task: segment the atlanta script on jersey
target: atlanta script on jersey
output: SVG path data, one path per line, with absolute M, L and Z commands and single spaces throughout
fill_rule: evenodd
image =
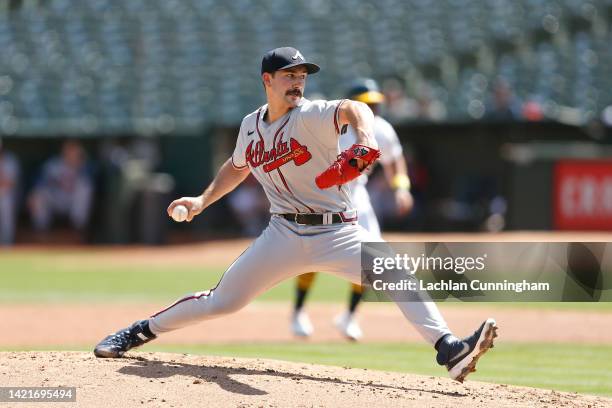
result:
M 338 111 L 344 101 L 310 101 L 303 98 L 299 105 L 272 123 L 267 123 L 264 119 L 267 109 L 266 104 L 245 117 L 242 122 L 232 159 L 233 165 L 237 168 L 248 167 L 252 174 L 262 186 L 271 204 L 270 213 L 320 213 L 349 211 L 353 209 L 348 187 L 322 190 L 315 185 L 315 178 L 335 161 L 339 151 L 338 142 L 340 133 Z

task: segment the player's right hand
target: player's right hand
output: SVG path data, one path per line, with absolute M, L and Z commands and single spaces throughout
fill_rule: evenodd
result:
M 186 221 L 191 222 L 195 216 L 199 215 L 204 209 L 203 202 L 203 198 L 200 196 L 196 197 L 183 197 L 175 200 L 171 202 L 167 209 L 167 213 L 169 217 L 172 217 L 172 213 L 174 208 L 179 205 L 182 205 L 186 207 L 188 211 L 188 215 Z

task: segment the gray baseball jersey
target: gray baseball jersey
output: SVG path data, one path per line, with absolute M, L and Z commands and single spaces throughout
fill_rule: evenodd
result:
M 324 170 L 335 160 L 338 153 L 338 136 L 340 132 L 338 124 L 338 108 L 343 101 L 309 101 L 303 98 L 300 104 L 270 125 L 263 120 L 267 105 L 246 116 L 242 122 L 235 149 L 232 156 L 232 162 L 237 169 L 249 166 L 250 171 L 262 186 L 271 204 L 270 211 L 274 213 L 317 213 L 346 211 L 352 208 L 347 186 L 322 190 L 315 185 L 315 177 Z

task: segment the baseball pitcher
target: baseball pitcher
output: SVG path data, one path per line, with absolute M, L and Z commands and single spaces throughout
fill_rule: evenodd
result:
M 282 47 L 267 52 L 262 59 L 261 76 L 268 102 L 244 118 L 241 124 L 234 152 L 221 167 L 215 178 L 200 196 L 175 199 L 168 208 L 168 215 L 179 204 L 188 208 L 188 222 L 237 186 L 251 173 L 262 186 L 271 204 L 271 219 L 269 225 L 241 256 L 232 263 L 214 288 L 190 294 L 151 316 L 104 338 L 93 350 L 97 357 L 120 357 L 127 351 L 150 341 L 167 332 L 237 311 L 263 292 L 282 281 L 310 271 L 322 271 L 336 275 L 356 284 L 361 282 L 360 243 L 369 240 L 369 234 L 359 225 L 346 183 L 356 178 L 380 156 L 373 135 L 374 114 L 364 103 L 349 100 L 311 101 L 302 98 L 307 77 L 319 71 L 319 66 L 307 61 L 296 48 Z M 451 378 L 461 382 L 474 369 L 477 359 L 491 347 L 496 329 L 495 319 L 488 319 L 470 336 L 460 340 L 452 334 L 436 306 L 429 298 L 422 301 L 397 303 L 404 315 L 437 351 L 437 362 L 447 367 Z M 349 148 L 339 153 L 338 140 L 341 128 L 348 124 L 354 129 L 356 142 Z

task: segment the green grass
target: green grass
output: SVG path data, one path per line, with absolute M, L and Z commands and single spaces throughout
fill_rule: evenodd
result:
M 151 264 L 134 264 L 124 265 L 116 261 L 110 262 L 101 262 L 99 253 L 93 257 L 91 252 L 84 250 L 75 252 L 60 251 L 56 252 L 9 252 L 0 254 L 0 302 L 90 302 L 125 301 L 129 302 L 156 301 L 171 301 L 187 293 L 208 289 L 215 286 L 224 271 L 223 267 L 194 265 L 175 267 Z M 548 303 L 540 302 L 518 303 L 472 303 L 452 302 L 454 307 L 523 308 L 569 309 L 591 311 L 612 311 L 612 302 L 590 303 Z M 347 298 L 348 284 L 340 279 L 324 274 L 319 274 L 310 297 L 311 301 L 328 302 L 344 302 Z M 261 296 L 258 300 L 267 301 L 289 301 L 293 298 L 294 282 L 290 280 L 282 283 Z
M 524 343 L 500 343 L 482 359 L 476 372 L 469 378 L 479 381 L 518 385 L 563 391 L 612 396 L 612 345 L 556 344 Z M 312 344 L 301 342 L 288 343 L 239 344 L 223 345 L 187 345 L 167 346 L 149 345 L 142 351 L 158 351 L 238 357 L 266 358 L 309 363 L 390 371 L 415 373 L 425 375 L 446 376 L 446 371 L 435 363 L 435 355 L 431 347 L 423 344 L 377 343 L 342 343 Z M 58 349 L 76 349 L 89 350 L 89 348 L 63 346 Z M 47 350 L 57 350 L 59 347 L 48 347 Z
M 71 302 L 86 301 L 169 301 L 184 294 L 214 287 L 224 272 L 224 268 L 200 266 L 179 267 L 148 265 L 135 265 L 123 266 L 115 262 L 109 263 L 99 262 L 99 255 L 94 261 L 84 253 L 74 253 L 8 254 L 0 255 L 0 302 L 65 301 Z M 315 301 L 338 301 L 346 299 L 348 292 L 348 284 L 341 280 L 321 273 L 310 298 Z M 292 298 L 294 281 L 286 281 L 261 296 L 259 300 L 272 301 L 285 301 Z

